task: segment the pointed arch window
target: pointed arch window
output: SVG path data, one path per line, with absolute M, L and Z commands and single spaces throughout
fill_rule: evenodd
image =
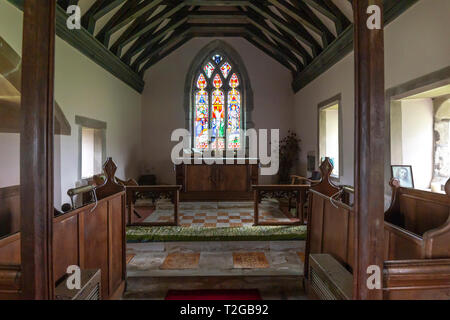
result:
M 241 130 L 243 130 L 242 98 L 241 87 L 241 76 L 237 67 L 223 54 L 216 53 L 210 56 L 203 62 L 199 71 L 195 76 L 195 85 L 192 89 L 193 104 L 192 117 L 193 123 L 192 127 L 193 131 L 193 147 L 202 150 L 210 149 L 217 150 L 238 150 L 243 147 L 243 143 L 241 135 Z

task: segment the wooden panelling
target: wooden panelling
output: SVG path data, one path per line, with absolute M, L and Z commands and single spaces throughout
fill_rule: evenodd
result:
M 109 263 L 108 258 L 109 254 L 108 243 L 108 202 L 103 202 L 98 204 L 98 206 L 92 214 L 88 211 L 83 212 L 84 220 L 84 264 L 83 269 L 92 269 L 101 268 L 102 299 L 106 299 L 109 295 L 109 271 L 108 267 Z
M 17 233 L 0 239 L 0 265 L 20 265 L 21 260 L 20 251 L 20 233 Z
M 123 238 L 124 222 L 122 218 L 122 209 L 124 198 L 122 197 L 117 197 L 109 201 L 108 216 L 108 238 L 109 246 L 108 244 L 109 252 L 109 288 L 118 288 L 123 280 L 123 270 L 126 266 L 123 262 L 124 253 Z M 113 292 L 109 293 L 113 295 Z
M 392 261 L 385 262 L 384 267 L 384 291 L 383 293 L 384 299 L 393 300 L 409 300 L 413 299 L 436 300 L 450 300 L 450 259 L 424 259 L 422 260 Z
M 6 236 L 20 231 L 20 186 L 10 186 L 12 187 L 0 188 L 0 237 Z
M 58 222 L 54 222 L 53 227 L 53 256 L 54 254 L 53 265 L 55 283 L 66 274 L 68 265 L 79 265 L 79 248 L 78 215 L 73 215 Z
M 204 163 L 200 164 L 185 164 L 177 165 L 176 170 L 177 183 L 183 186 L 180 196 L 181 200 L 188 201 L 213 201 L 226 200 L 230 201 L 237 200 L 251 200 L 253 196 L 250 186 L 258 184 L 258 164 L 251 164 L 247 162 L 246 164 L 215 164 L 209 165 Z
M 186 191 L 189 192 L 210 191 L 214 189 L 216 180 L 214 166 L 210 165 L 187 165 L 186 168 Z
M 248 192 L 250 179 L 249 180 L 250 171 L 247 165 L 226 165 L 222 166 L 216 166 L 217 174 L 218 188 L 217 186 L 218 191 L 244 192 Z

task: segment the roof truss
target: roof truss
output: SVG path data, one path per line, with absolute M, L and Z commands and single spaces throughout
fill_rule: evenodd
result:
M 64 28 L 64 22 L 67 17 L 66 10 L 69 6 L 78 4 L 79 0 L 58 0 L 57 19 L 57 34 L 82 52 L 139 91 L 144 90 L 142 77 L 146 70 L 154 65 L 166 56 L 193 38 L 198 37 L 241 37 L 290 70 L 294 74 L 293 88 L 296 92 L 323 72 L 349 52 L 353 46 L 353 35 L 351 22 L 332 0 L 141 0 L 95 0 L 88 10 L 82 13 L 82 29 L 75 32 L 68 32 Z M 385 23 L 391 21 L 418 0 L 385 0 Z M 18 7 L 22 8 L 23 0 L 8 0 Z M 102 19 L 102 26 L 98 23 Z

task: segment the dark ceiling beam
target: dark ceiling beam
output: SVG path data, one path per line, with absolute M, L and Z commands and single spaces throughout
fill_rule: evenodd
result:
M 122 54 L 123 45 L 122 43 L 128 38 L 137 30 L 141 27 L 146 20 L 150 17 L 157 8 L 158 7 L 154 7 L 153 9 L 148 11 L 144 14 L 137 18 L 120 36 L 112 45 L 110 49 L 113 52 L 120 57 Z
M 89 33 L 93 34 L 95 30 L 95 25 L 98 20 L 105 15 L 123 3 L 126 0 L 97 0 L 87 11 L 82 17 L 81 20 L 82 25 Z
M 289 70 L 294 73 L 296 72 L 295 68 L 282 57 L 280 56 L 276 53 L 267 48 L 258 41 L 249 35 L 245 35 L 244 38 L 253 45 L 257 48 L 262 51 L 267 55 L 275 60 L 279 63 L 286 67 Z
M 143 76 L 146 70 L 164 58 L 177 49 L 182 46 L 193 38 L 193 36 L 191 35 L 185 35 L 187 36 L 178 39 L 168 48 L 158 54 L 148 61 L 141 70 L 140 72 L 141 76 Z
M 249 12 L 248 15 L 248 20 L 250 24 L 251 24 L 260 30 L 268 34 L 271 38 L 284 45 L 285 47 L 294 52 L 303 58 L 305 62 L 311 61 L 312 57 L 295 39 L 293 39 L 295 42 L 288 41 L 283 35 L 275 31 L 269 26 L 267 24 L 265 20 L 260 18 L 260 17 Z
M 282 0 L 266 0 L 271 4 L 279 10 L 289 16 L 298 23 L 299 23 L 311 30 L 321 37 L 324 47 L 328 45 L 334 38 L 334 37 L 328 28 L 315 16 L 311 17 L 305 10 L 304 4 L 302 1 L 296 2 L 301 6 L 301 10 L 297 7 L 293 6 L 286 1 Z
M 152 57 L 158 51 L 161 46 L 161 40 L 165 37 L 158 37 L 158 39 L 147 44 L 145 48 L 136 58 L 131 65 L 132 69 L 138 71 L 141 64 L 145 61 Z M 185 25 L 179 26 L 172 34 L 169 38 L 164 40 L 163 43 L 167 43 L 172 38 L 181 36 L 186 34 L 189 28 L 186 24 Z
M 193 6 L 246 6 L 248 5 L 250 1 L 248 0 L 185 0 L 183 1 L 186 5 Z
M 124 55 L 122 60 L 129 64 L 133 56 L 134 56 L 141 51 L 147 48 L 147 47 L 151 47 L 163 39 L 169 32 L 178 28 L 187 22 L 187 14 L 181 14 L 177 17 L 174 17 L 169 23 L 160 30 L 153 34 L 153 32 L 143 36 L 130 47 Z
M 305 4 L 310 6 L 331 20 L 335 23 L 336 31 L 338 35 L 350 25 L 350 21 L 331 0 L 303 0 Z
M 121 40 L 120 46 L 122 47 L 145 34 L 149 31 L 163 22 L 164 20 L 169 18 L 184 8 L 188 9 L 187 8 L 185 3 L 180 3 L 175 6 L 169 5 L 159 13 L 153 17 L 149 20 L 144 22 L 142 26 L 138 28 L 130 35 L 125 39 Z
M 166 0 L 145 0 L 133 7 L 129 7 L 126 11 L 119 13 L 109 20 L 106 24 L 98 34 L 97 39 L 103 43 L 108 47 L 109 41 L 110 36 L 120 29 L 128 24 L 135 19 L 144 14 L 148 11 L 164 2 Z M 132 0 L 128 0 L 127 2 L 132 2 Z
M 302 25 L 298 23 L 294 24 L 288 22 L 283 19 L 274 13 L 266 7 L 253 0 L 248 7 L 248 9 L 252 8 L 251 9 L 258 14 L 264 18 L 269 20 L 277 27 L 284 30 L 307 45 L 309 47 L 310 47 L 313 53 L 313 56 L 316 56 L 321 50 L 320 44 L 314 39 Z
M 269 48 L 273 51 L 276 52 L 286 60 L 292 62 L 292 64 L 296 66 L 296 71 L 302 70 L 303 65 L 297 57 L 289 50 L 275 40 L 270 38 L 263 33 L 258 29 L 250 25 L 247 29 L 249 35 L 257 38 L 261 43 L 265 43 L 265 46 Z M 275 43 L 271 41 L 275 41 Z
M 200 21 L 203 23 L 214 23 L 218 21 L 222 21 L 226 20 L 232 23 L 245 23 L 247 16 L 245 12 L 235 11 L 198 11 L 196 12 L 190 12 L 188 19 L 190 23 L 196 23 L 191 20 Z
M 78 5 L 79 0 L 58 0 L 57 2 L 60 7 L 66 11 L 68 7 L 74 5 Z
M 152 59 L 156 57 L 165 50 L 166 50 L 180 42 L 189 37 L 188 30 L 190 28 L 182 28 L 182 29 L 173 33 L 169 38 L 165 40 L 146 57 L 147 58 L 142 61 L 148 60 L 139 70 L 139 65 L 142 65 L 140 64 L 135 66 L 137 72 L 138 70 L 141 75 L 152 65 Z

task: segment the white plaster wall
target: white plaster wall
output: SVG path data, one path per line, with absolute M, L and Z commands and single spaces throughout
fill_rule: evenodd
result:
M 412 99 L 412 100 L 402 100 L 402 152 L 403 164 L 408 165 L 412 165 L 415 188 L 422 189 L 430 188 L 430 183 L 432 178 L 433 162 L 433 103 L 432 99 Z
M 385 85 L 387 89 L 441 69 L 450 65 L 450 43 L 448 35 L 450 28 L 450 0 L 421 0 L 388 25 L 385 30 Z M 295 101 L 294 114 L 297 132 L 303 140 L 303 151 L 298 166 L 300 173 L 306 174 L 306 156 L 308 151 L 313 150 L 317 151 L 317 105 L 339 93 L 342 93 L 343 123 L 343 174 L 340 183 L 353 185 L 354 139 L 354 55 L 351 53 L 295 95 Z
M 93 62 L 61 39 L 57 37 L 56 42 L 55 75 L 55 97 L 71 126 L 71 136 L 58 136 L 55 140 L 55 205 L 70 201 L 66 195 L 67 189 L 74 187 L 78 177 L 78 128 L 75 124 L 75 116 L 78 115 L 107 122 L 106 138 L 107 144 L 106 150 L 107 156 L 111 156 L 118 167 L 117 176 L 124 178 L 136 178 L 139 174 L 139 162 L 141 142 L 141 102 L 140 94 L 117 78 Z M 22 37 L 22 13 L 5 0 L 0 0 L 0 34 L 16 51 L 20 52 Z M 0 142 L 0 149 L 16 148 L 17 144 L 16 139 L 7 142 L 2 138 Z M 13 168 L 2 162 L 0 174 Z M 16 161 L 9 159 L 9 163 L 18 163 L 19 159 L 16 151 Z M 18 178 L 9 183 L 18 184 Z
M 158 183 L 164 183 L 171 184 L 175 183 L 175 174 L 173 165 L 170 158 L 172 147 L 177 143 L 170 141 L 172 130 L 185 127 L 185 118 L 183 105 L 185 80 L 190 65 L 200 49 L 217 38 L 196 38 L 175 51 L 147 71 L 145 75 L 146 86 L 142 96 L 142 129 L 143 171 L 157 175 Z M 254 95 L 254 108 L 252 119 L 257 129 L 280 129 L 280 138 L 287 134 L 288 129 L 295 125 L 292 118 L 294 97 L 291 87 L 292 77 L 290 71 L 243 39 L 239 38 L 220 39 L 231 45 L 240 55 L 247 69 Z M 275 177 L 261 177 L 261 181 L 267 183 L 275 181 Z

